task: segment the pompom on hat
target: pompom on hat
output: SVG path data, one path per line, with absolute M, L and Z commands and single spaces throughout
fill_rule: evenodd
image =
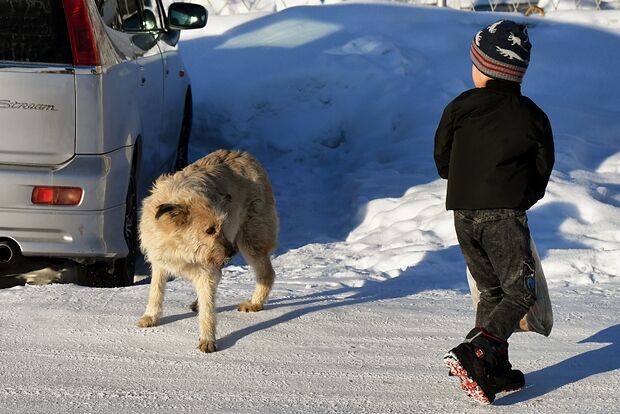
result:
M 526 26 L 509 20 L 500 20 L 479 31 L 474 38 L 471 45 L 470 54 L 473 64 L 484 74 L 492 78 L 506 80 L 521 83 L 529 64 L 531 47 Z

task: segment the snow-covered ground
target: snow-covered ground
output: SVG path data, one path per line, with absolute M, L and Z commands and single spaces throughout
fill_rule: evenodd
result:
M 533 57 L 522 89 L 548 113 L 554 129 L 557 160 L 546 197 L 529 212 L 530 226 L 542 258 L 553 304 L 555 323 L 551 336 L 517 333 L 511 339 L 511 361 L 526 374 L 526 389 L 499 397 L 491 409 L 469 401 L 441 363 L 443 353 L 458 343 L 471 327 L 474 315 L 463 263 L 452 226 L 451 214 L 444 209 L 445 182 L 437 178 L 432 157 L 434 131 L 445 103 L 471 86 L 468 43 L 479 28 L 507 15 L 465 12 L 390 4 L 347 4 L 343 5 L 291 8 L 275 14 L 212 17 L 206 30 L 184 33 L 181 47 L 194 84 L 195 124 L 191 141 L 194 159 L 218 147 L 249 149 L 263 162 L 273 181 L 281 220 L 280 246 L 273 260 L 278 279 L 266 310 L 256 314 L 239 314 L 233 306 L 251 295 L 254 277 L 241 259 L 226 268 L 218 294 L 218 353 L 204 354 L 197 351 L 197 324 L 187 305 L 195 298 L 191 285 L 179 279 L 169 282 L 162 325 L 146 330 L 134 327 L 145 306 L 149 281 L 142 276 L 134 286 L 117 289 L 93 289 L 70 284 L 21 286 L 0 290 L 0 413 L 224 412 L 231 413 L 451 413 L 472 412 L 617 413 L 620 380 L 620 86 L 616 75 L 620 62 L 620 15 L 616 12 L 562 12 L 542 18 L 508 17 L 529 23 Z

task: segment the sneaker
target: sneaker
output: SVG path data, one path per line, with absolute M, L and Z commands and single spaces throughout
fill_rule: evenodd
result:
M 444 362 L 450 371 L 450 375 L 458 377 L 461 382 L 461 387 L 466 393 L 468 397 L 482 404 L 489 404 L 493 402 L 495 398 L 495 393 L 493 389 L 487 381 L 489 369 L 486 362 L 476 355 L 476 348 L 472 345 L 468 343 L 462 343 L 448 352 L 444 357 Z

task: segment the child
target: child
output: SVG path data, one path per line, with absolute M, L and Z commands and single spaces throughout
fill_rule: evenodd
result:
M 532 257 L 526 211 L 543 197 L 554 164 L 554 147 L 550 123 L 544 112 L 520 92 L 520 85 L 529 63 L 531 46 L 525 26 L 508 20 L 500 20 L 478 32 L 471 43 L 472 77 L 476 87 L 461 94 L 445 108 L 436 133 L 434 155 L 439 176 L 448 180 L 446 208 L 454 211 L 456 234 L 466 263 L 480 292 L 480 300 L 476 311 L 475 328 L 468 333 L 464 342 L 448 352 L 443 358 L 452 375 L 460 378 L 461 386 L 468 396 L 481 403 L 493 403 L 496 393 L 520 388 L 525 384 L 522 371 L 513 370 L 508 359 L 508 339 L 517 327 L 519 322 L 535 301 L 534 261 Z

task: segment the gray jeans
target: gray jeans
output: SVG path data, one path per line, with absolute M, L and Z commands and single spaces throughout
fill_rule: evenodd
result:
M 534 262 L 530 246 L 530 235 L 525 212 L 521 210 L 507 209 L 490 209 L 486 210 L 455 210 L 454 215 L 456 234 L 467 265 L 475 281 L 480 294 L 480 300 L 476 312 L 476 327 L 482 327 L 495 336 L 507 340 L 514 331 L 521 319 L 535 302 Z

